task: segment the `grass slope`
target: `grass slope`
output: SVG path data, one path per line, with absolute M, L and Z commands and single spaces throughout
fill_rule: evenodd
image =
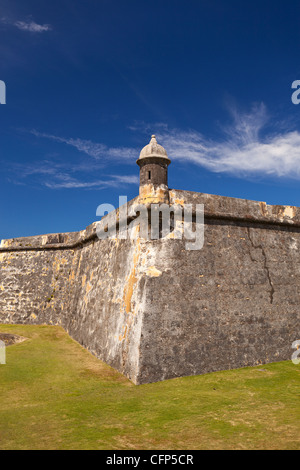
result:
M 38 326 L 0 325 L 0 332 L 10 333 L 28 337 L 27 341 L 7 348 L 7 365 L 0 365 L 0 449 L 195 449 L 300 449 L 299 409 L 300 367 L 287 362 L 191 377 L 170 380 L 153 384 L 135 386 L 121 375 L 95 358 L 74 341 L 59 327 Z

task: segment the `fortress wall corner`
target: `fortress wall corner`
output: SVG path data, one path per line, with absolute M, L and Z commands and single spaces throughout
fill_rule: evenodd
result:
M 97 239 L 95 223 L 82 232 L 49 235 L 4 241 L 0 249 L 0 323 L 60 324 L 72 337 L 98 357 L 138 384 L 146 383 L 178 377 L 291 359 L 291 343 L 299 338 L 300 329 L 299 295 L 300 289 L 300 209 L 288 206 L 269 206 L 263 203 L 170 189 L 170 203 L 179 205 L 190 204 L 204 204 L 205 216 L 204 247 L 199 250 L 190 251 L 186 249 L 186 240 L 168 238 L 157 240 Z
M 268 206 L 263 203 L 181 191 L 171 191 L 171 202 L 178 204 L 199 203 L 205 206 L 205 230 L 204 245 L 201 250 L 188 251 L 184 240 L 163 239 L 151 242 L 156 255 L 155 270 L 161 274 L 148 280 L 143 326 L 143 335 L 140 348 L 140 370 L 139 383 L 145 383 L 177 377 L 250 366 L 291 359 L 293 342 L 300 337 L 300 239 L 299 208 L 287 206 Z
M 48 236 L 3 241 L 0 253 L 0 323 L 61 325 L 72 337 L 96 356 L 124 374 L 135 383 L 139 374 L 139 349 L 143 318 L 144 286 L 143 272 L 146 268 L 146 242 L 139 240 L 125 240 L 113 239 L 99 240 L 95 235 L 95 226 L 85 231 L 74 234 L 55 234 Z

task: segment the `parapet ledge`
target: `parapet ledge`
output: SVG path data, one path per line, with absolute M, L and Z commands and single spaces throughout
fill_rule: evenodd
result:
M 75 232 L 57 233 L 34 236 L 0 240 L 0 253 L 3 252 L 24 251 L 59 250 L 75 249 L 84 245 L 85 244 L 97 239 L 97 224 L 101 221 L 98 221 L 91 224 L 81 231 Z M 128 202 L 128 210 L 138 201 L 138 197 Z M 118 222 L 120 208 L 119 207 L 114 211 Z M 107 215 L 102 218 L 105 219 Z
M 200 193 L 181 190 L 177 190 L 171 189 L 169 192 L 170 204 L 178 204 L 183 206 L 185 204 L 204 204 L 204 210 L 205 218 L 225 219 L 235 221 L 253 222 L 254 223 L 283 225 L 300 227 L 300 208 L 295 206 L 273 205 L 269 205 L 265 202 L 254 201 L 250 200 Z
M 179 205 L 192 204 L 194 210 L 196 204 L 204 204 L 204 210 L 205 218 L 222 219 L 234 221 L 252 222 L 259 224 L 270 224 L 300 227 L 300 208 L 295 206 L 269 205 L 263 202 L 221 196 L 180 190 L 169 190 L 170 205 Z M 94 222 L 84 230 L 76 232 L 60 233 L 49 234 L 36 236 L 2 240 L 0 246 L 0 252 L 46 250 L 56 250 L 75 249 L 93 240 L 97 239 L 97 224 L 100 222 Z M 137 197 L 128 202 L 128 214 L 132 207 L 139 202 L 139 198 Z M 120 207 L 114 211 L 118 223 Z M 151 208 L 150 204 L 145 207 Z

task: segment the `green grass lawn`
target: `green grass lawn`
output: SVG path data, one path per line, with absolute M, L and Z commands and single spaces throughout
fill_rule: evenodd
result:
M 28 341 L 7 347 L 7 365 L 0 365 L 0 449 L 154 449 L 300 449 L 299 401 L 300 395 L 300 366 L 296 366 L 290 361 L 263 366 L 170 380 L 153 384 L 135 386 L 120 374 L 98 360 L 74 341 L 59 327 L 38 326 L 0 325 L 0 332 L 16 334 L 27 337 Z

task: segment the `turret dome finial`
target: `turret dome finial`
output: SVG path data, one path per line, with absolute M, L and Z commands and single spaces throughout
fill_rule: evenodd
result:
M 139 160 L 146 158 L 152 157 L 156 157 L 163 158 L 169 160 L 166 150 L 160 145 L 157 143 L 156 136 L 152 134 L 149 144 L 144 147 L 140 153 Z

